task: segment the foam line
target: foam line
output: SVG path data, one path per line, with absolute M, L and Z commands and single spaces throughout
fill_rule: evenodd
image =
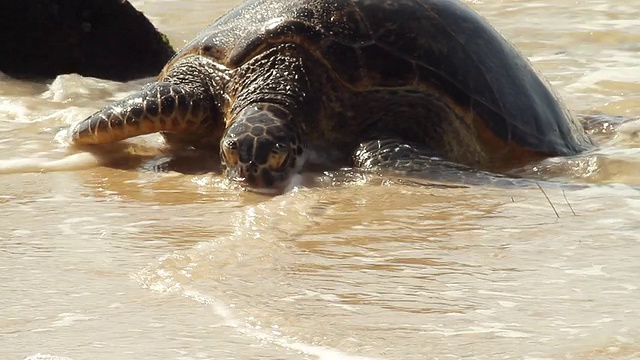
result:
M 64 157 L 64 158 L 55 160 L 46 158 L 25 158 L 5 160 L 0 160 L 0 174 L 30 173 L 37 172 L 47 172 L 64 171 L 79 170 L 97 166 L 101 164 L 101 160 L 95 155 L 87 152 L 83 152 Z
M 215 299 L 202 294 L 196 291 L 182 288 L 183 297 L 184 296 L 200 303 L 211 305 L 214 313 L 223 319 L 224 325 L 234 329 L 239 333 L 256 339 L 262 342 L 265 342 L 302 353 L 308 355 L 315 356 L 320 360 L 379 360 L 381 359 L 349 354 L 333 348 L 308 344 L 298 341 L 287 339 L 286 336 L 256 328 L 241 322 L 234 316 L 231 308 L 225 304 Z

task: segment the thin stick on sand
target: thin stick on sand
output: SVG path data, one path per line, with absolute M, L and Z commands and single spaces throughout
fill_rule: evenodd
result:
M 551 201 L 547 194 L 544 190 L 539 183 L 536 182 L 536 184 L 543 194 L 552 208 L 557 218 L 561 218 L 560 217 L 555 207 Z
M 562 191 L 563 195 L 564 198 L 566 203 L 570 209 L 573 215 L 576 216 L 576 214 L 566 195 L 564 188 Z

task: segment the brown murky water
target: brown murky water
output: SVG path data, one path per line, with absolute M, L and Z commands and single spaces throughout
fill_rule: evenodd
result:
M 551 81 L 575 113 L 605 112 L 629 120 L 620 128 L 596 136 L 602 145 L 596 152 L 570 160 L 551 160 L 528 170 L 562 169 L 589 186 L 580 188 L 547 187 L 546 191 L 558 213 L 558 217 L 538 188 L 501 188 L 482 186 L 448 189 L 417 186 L 396 180 L 352 176 L 336 185 L 298 189 L 281 196 L 267 197 L 226 188 L 217 174 L 191 175 L 117 169 L 92 165 L 82 158 L 83 169 L 58 172 L 35 172 L 45 159 L 62 159 L 67 152 L 53 139 L 57 131 L 139 86 L 142 82 L 122 84 L 71 75 L 61 76 L 50 84 L 36 84 L 0 77 L 0 176 L 0 356 L 4 359 L 336 359 L 461 359 L 640 359 L 640 137 L 640 52 L 640 6 L 633 0 L 483 1 L 471 4 L 517 45 Z M 179 47 L 235 2 L 142 0 L 134 1 Z

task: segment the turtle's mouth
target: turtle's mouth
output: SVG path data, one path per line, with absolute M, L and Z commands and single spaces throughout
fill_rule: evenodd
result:
M 288 154 L 280 167 L 276 169 L 270 169 L 267 164 L 257 165 L 251 161 L 249 164 L 239 164 L 233 167 L 226 167 L 225 172 L 226 178 L 234 182 L 238 183 L 247 190 L 270 194 L 281 193 L 288 187 L 290 180 L 295 171 L 291 166 L 291 162 L 293 158 L 293 154 Z

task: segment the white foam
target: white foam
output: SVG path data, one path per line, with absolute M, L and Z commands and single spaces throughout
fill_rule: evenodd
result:
M 74 323 L 78 321 L 83 321 L 95 319 L 95 317 L 89 317 L 84 315 L 71 313 L 63 313 L 58 315 L 58 319 L 52 323 L 52 326 L 57 327 L 65 327 L 70 326 Z
M 64 103 L 85 98 L 95 98 L 104 99 L 112 96 L 119 88 L 126 87 L 132 87 L 123 83 L 90 77 L 83 76 L 76 74 L 64 74 L 56 77 L 48 87 L 48 90 L 41 95 L 41 98 L 47 100 L 55 102 Z
M 292 175 L 287 184 L 284 190 L 285 193 L 289 192 L 298 187 L 303 185 L 304 181 L 304 179 L 302 175 L 298 173 Z
M 24 360 L 71 360 L 71 358 L 53 355 L 37 353 L 38 354 L 31 355 L 24 358 Z
M 93 154 L 89 153 L 79 153 L 67 156 L 61 159 L 35 158 L 25 158 L 4 160 L 0 160 L 0 174 L 26 173 L 63 171 L 78 170 L 94 167 L 100 165 L 101 160 Z
M 640 138 L 640 119 L 635 119 L 637 120 L 628 121 L 622 124 L 618 129 L 616 136 L 616 138 L 636 139 Z
M 380 358 L 375 358 L 349 354 L 333 348 L 322 346 L 313 345 L 288 338 L 282 334 L 280 330 L 276 331 L 255 327 L 241 321 L 235 317 L 231 308 L 222 302 L 193 290 L 188 290 L 183 288 L 183 295 L 198 302 L 210 305 L 215 314 L 223 319 L 224 325 L 234 329 L 239 333 L 253 338 L 257 340 L 300 352 L 307 355 L 315 356 L 320 360 L 374 360 Z
M 593 266 L 581 269 L 579 269 L 565 270 L 565 273 L 577 275 L 597 276 L 601 276 L 610 277 L 607 273 L 603 271 L 604 265 L 591 265 Z

